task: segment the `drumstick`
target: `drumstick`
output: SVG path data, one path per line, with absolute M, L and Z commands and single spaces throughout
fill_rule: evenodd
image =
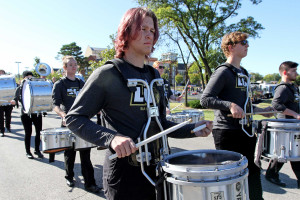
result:
M 266 114 L 272 114 L 281 113 L 281 111 L 270 111 L 266 112 L 259 112 L 247 113 L 244 115 L 248 116 L 251 115 Z M 229 117 L 230 117 L 234 116 L 231 114 L 226 115 Z
M 190 119 L 188 120 L 178 124 L 163 131 L 148 138 L 136 144 L 136 148 L 140 148 L 139 147 L 151 142 L 157 139 L 174 131 L 182 127 L 191 122 L 192 122 L 192 119 Z M 117 154 L 112 154 L 114 155 L 109 156 L 109 160 L 113 160 L 113 159 L 117 158 Z
M 191 133 L 194 133 L 203 129 L 206 128 L 206 124 L 204 124 L 202 125 L 197 127 L 192 130 L 191 129 Z
M 186 89 L 189 82 L 189 78 L 185 86 L 185 87 L 182 92 L 182 96 L 184 94 Z
M 183 103 L 180 103 L 179 105 L 170 110 L 171 111 L 181 106 Z

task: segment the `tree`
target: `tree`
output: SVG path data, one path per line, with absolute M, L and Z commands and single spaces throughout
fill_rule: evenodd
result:
M 177 74 L 175 77 L 175 80 L 177 84 L 178 84 L 182 83 L 183 79 L 183 76 L 181 74 Z
M 103 50 L 99 55 L 99 56 L 101 59 L 101 60 L 97 62 L 98 61 L 91 61 L 89 62 L 90 66 L 90 74 L 97 68 L 102 66 L 109 60 L 113 59 L 116 53 L 114 46 L 114 42 L 116 35 L 113 34 L 108 37 L 111 39 L 111 46 L 108 46 L 107 49 Z
M 209 60 L 210 51 L 218 50 L 217 46 L 220 46 L 221 39 L 225 33 L 236 31 L 240 31 L 248 33 L 252 37 L 259 37 L 258 31 L 264 29 L 261 25 L 254 20 L 251 16 L 245 19 L 241 19 L 239 22 L 228 25 L 226 23 L 230 17 L 234 17 L 238 15 L 237 11 L 241 6 L 240 0 L 136 0 L 140 5 L 149 7 L 154 11 L 158 18 L 160 27 L 162 31 L 162 35 L 174 32 L 178 32 L 183 42 L 191 54 L 200 71 L 201 80 L 203 79 L 202 72 L 202 68 L 203 68 L 208 78 L 211 76 L 212 72 Z M 263 0 L 249 0 L 254 4 L 258 4 Z
M 89 66 L 87 59 L 82 55 L 81 47 L 77 46 L 75 42 L 72 42 L 72 43 L 64 45 L 62 47 L 58 53 L 56 59 L 60 60 L 64 56 L 71 55 L 69 56 L 74 56 L 79 66 L 79 71 L 84 70 Z
M 296 78 L 295 82 L 299 87 L 300 85 L 300 76 L 299 74 Z
M 268 83 L 272 81 L 276 81 L 276 82 L 280 81 L 281 77 L 279 74 L 280 73 L 274 73 L 272 74 L 268 74 L 265 76 L 264 76 L 263 80 Z
M 251 75 L 251 82 L 255 82 L 263 80 L 264 77 L 262 77 L 264 76 L 258 73 L 250 73 Z
M 189 74 L 191 84 L 194 84 L 195 85 L 199 83 L 200 78 L 199 74 L 193 73 L 194 74 Z

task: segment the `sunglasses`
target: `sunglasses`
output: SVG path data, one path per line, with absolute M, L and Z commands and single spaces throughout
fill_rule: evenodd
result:
M 238 44 L 239 43 L 243 46 L 247 45 L 248 44 L 249 44 L 248 40 L 241 40 L 243 41 L 233 42 L 229 42 L 228 45 Z
M 248 44 L 249 44 L 248 40 L 241 40 L 243 41 L 235 42 L 237 45 L 239 43 L 244 46 Z
M 166 67 L 163 66 L 159 66 L 159 69 L 164 69 Z

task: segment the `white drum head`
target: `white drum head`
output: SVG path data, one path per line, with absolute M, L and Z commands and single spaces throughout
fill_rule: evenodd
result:
M 31 99 L 31 95 L 32 97 L 31 92 L 30 83 L 28 82 L 31 82 L 27 80 L 23 83 L 22 94 L 22 98 L 23 108 L 25 113 L 29 113 L 30 112 L 31 104 L 32 104 Z

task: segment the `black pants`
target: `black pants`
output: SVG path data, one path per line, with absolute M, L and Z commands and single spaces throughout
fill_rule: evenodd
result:
M 214 138 L 215 146 L 217 150 L 227 150 L 237 152 L 245 156 L 248 160 L 248 164 L 249 174 L 248 178 L 249 192 L 249 198 L 252 200 L 262 200 L 262 188 L 260 174 L 260 168 L 255 165 L 254 160 L 254 156 L 256 141 L 256 137 L 249 137 L 240 129 L 236 130 L 214 129 L 212 133 Z M 250 129 L 247 133 L 251 133 Z
M 90 159 L 90 154 L 91 150 L 90 148 L 88 149 L 79 151 L 81 163 L 81 171 L 84 178 L 86 188 L 92 185 L 96 185 L 94 177 L 94 171 L 93 166 Z M 73 180 L 74 174 L 74 165 L 76 156 L 76 152 L 73 148 L 71 149 L 65 150 L 64 154 L 65 166 L 66 174 L 65 178 L 69 180 Z
M 13 108 L 13 106 L 12 105 L 9 105 L 5 106 L 0 106 L 0 132 L 3 133 L 5 132 L 5 128 L 6 126 L 6 128 L 10 129 L 11 120 L 11 116 Z M 4 128 L 4 115 L 5 117 L 5 127 Z
M 40 141 L 40 132 L 42 129 L 42 115 L 40 114 L 32 114 L 30 115 L 24 114 L 21 115 L 21 119 L 25 132 L 25 140 L 24 138 L 25 144 L 25 148 L 27 153 L 31 152 L 30 151 L 30 144 L 32 132 L 32 123 L 34 124 L 36 132 L 35 141 L 35 151 L 39 151 Z
M 271 160 L 271 163 L 270 161 L 269 166 L 266 172 L 266 176 L 275 178 L 279 178 L 279 172 L 282 167 L 283 167 L 284 163 L 281 163 L 276 160 Z M 293 171 L 296 176 L 296 177 L 299 182 L 300 178 L 300 162 L 298 161 L 291 161 L 290 163 Z
M 108 158 L 112 154 L 110 150 L 106 150 L 106 156 L 103 168 L 103 183 L 105 195 L 108 200 L 156 200 L 155 192 L 155 188 L 146 178 L 142 173 L 140 166 L 134 166 L 129 164 L 128 159 L 129 157 L 114 159 L 110 161 Z M 153 165 L 149 166 L 145 166 L 145 170 L 149 176 L 153 179 L 155 178 L 155 170 L 156 166 Z

